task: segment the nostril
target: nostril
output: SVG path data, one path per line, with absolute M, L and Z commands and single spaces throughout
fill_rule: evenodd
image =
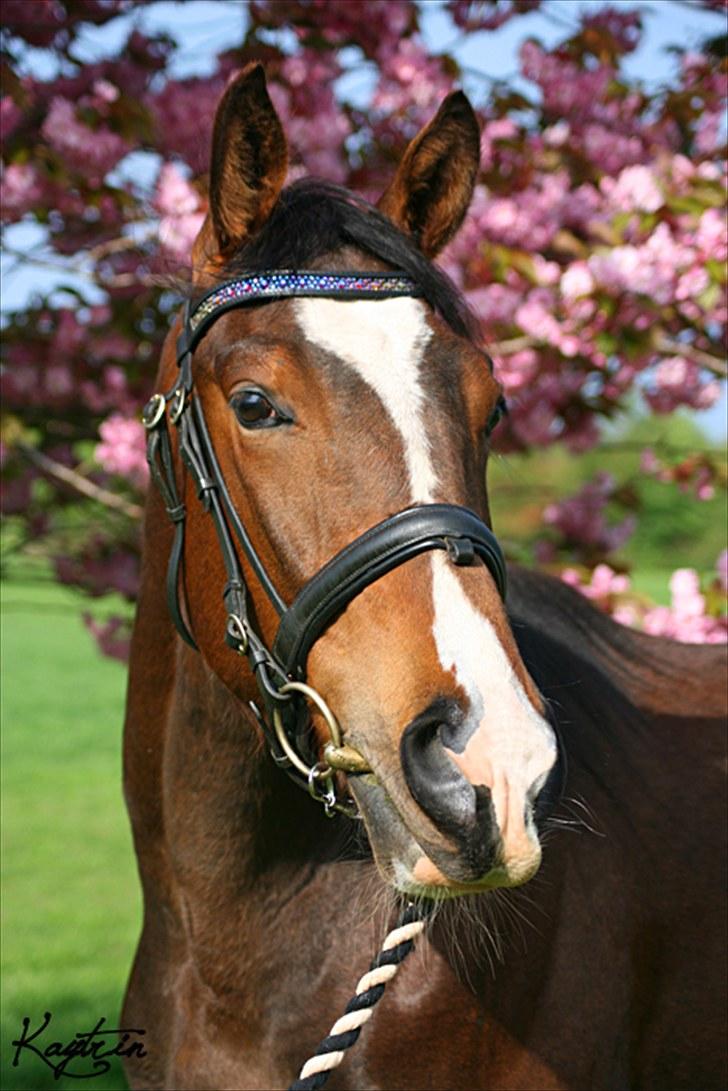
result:
M 464 826 L 470 826 L 474 820 L 476 799 L 473 787 L 464 777 L 445 753 L 441 739 L 442 719 L 427 712 L 409 724 L 403 735 L 400 746 L 401 757 L 405 779 L 416 802 L 441 827 L 447 832 L 461 834 Z
M 414 800 L 440 829 L 459 843 L 462 851 L 478 875 L 488 871 L 492 858 L 495 824 L 490 790 L 485 786 L 471 784 L 445 752 L 445 746 L 454 750 L 453 737 L 464 718 L 461 709 L 451 701 L 437 701 L 408 725 L 401 739 L 400 752 L 404 776 Z

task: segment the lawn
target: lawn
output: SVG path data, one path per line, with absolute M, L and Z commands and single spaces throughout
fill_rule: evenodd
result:
M 2 860 L 2 1046 L 0 1050 L 0 1086 L 4 1091 L 78 1088 L 78 1080 L 64 1077 L 56 1082 L 53 1072 L 26 1050 L 14 1068 L 12 1042 L 28 1015 L 33 1032 L 49 1010 L 53 1021 L 43 1041 L 69 1042 L 79 1032 L 91 1030 L 102 1015 L 108 1027 L 118 1026 L 120 1005 L 140 923 L 140 895 L 121 789 L 121 739 L 125 678 L 123 666 L 100 656 L 80 620 L 76 595 L 54 585 L 12 582 L 2 586 L 2 805 L 3 809 Z M 118 1060 L 109 1073 L 91 1079 L 89 1086 L 100 1091 L 117 1091 L 126 1087 Z

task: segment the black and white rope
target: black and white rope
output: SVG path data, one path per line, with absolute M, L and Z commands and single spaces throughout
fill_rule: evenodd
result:
M 316 1091 L 324 1086 L 332 1070 L 340 1065 L 348 1049 L 356 1043 L 363 1027 L 372 1016 L 374 1007 L 383 995 L 386 985 L 396 974 L 402 963 L 414 948 L 414 940 L 420 936 L 425 927 L 425 910 L 410 903 L 401 915 L 396 925 L 385 938 L 380 951 L 356 986 L 355 994 L 346 1006 L 345 1012 L 334 1024 L 329 1033 L 320 1043 L 315 1053 L 303 1066 L 297 1079 L 290 1086 L 289 1091 Z

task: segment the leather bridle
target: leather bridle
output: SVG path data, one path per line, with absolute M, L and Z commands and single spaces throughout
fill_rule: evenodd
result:
M 250 704 L 264 732 L 275 762 L 324 805 L 327 815 L 335 811 L 356 815 L 354 801 L 337 799 L 334 783 L 335 770 L 353 774 L 370 771 L 365 758 L 342 740 L 339 724 L 321 696 L 305 682 L 308 653 L 322 633 L 361 591 L 393 569 L 427 550 L 443 549 L 455 565 L 473 565 L 478 558 L 484 562 L 503 598 L 506 592 L 505 560 L 495 535 L 475 513 L 459 505 L 427 504 L 399 511 L 365 532 L 334 556 L 304 586 L 289 607 L 274 586 L 233 503 L 219 465 L 199 397 L 194 397 L 193 352 L 213 323 L 229 309 L 285 298 L 318 296 L 348 300 L 419 296 L 416 284 L 403 273 L 332 273 L 316 271 L 278 271 L 252 274 L 216 286 L 193 305 L 187 301 L 177 348 L 178 378 L 168 393 L 155 393 L 143 410 L 149 468 L 175 530 L 168 566 L 166 588 L 169 611 L 181 638 L 197 649 L 180 601 L 180 569 L 184 548 L 185 508 L 177 483 L 169 426 L 177 428 L 180 457 L 193 479 L 200 502 L 212 518 L 226 571 L 223 598 L 227 616 L 225 642 L 247 660 L 257 681 L 264 708 Z M 281 619 L 272 647 L 268 647 L 249 618 L 249 594 L 237 550 L 242 553 Z M 315 754 L 305 697 L 322 713 L 332 739 L 323 747 L 323 760 Z

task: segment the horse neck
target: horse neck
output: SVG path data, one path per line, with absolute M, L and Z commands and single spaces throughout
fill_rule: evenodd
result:
M 284 898 L 286 889 L 319 864 L 340 854 L 344 820 L 328 821 L 321 810 L 273 764 L 251 710 L 219 681 L 200 654 L 184 646 L 170 622 L 164 595 L 165 568 L 171 542 L 165 515 L 153 492 L 148 500 L 145 553 L 132 649 L 125 740 L 125 788 L 137 842 L 137 850 L 147 854 L 157 852 L 166 872 L 194 895 L 208 896 L 211 883 L 219 894 L 234 889 L 241 897 L 254 888 L 257 899 L 269 889 Z

